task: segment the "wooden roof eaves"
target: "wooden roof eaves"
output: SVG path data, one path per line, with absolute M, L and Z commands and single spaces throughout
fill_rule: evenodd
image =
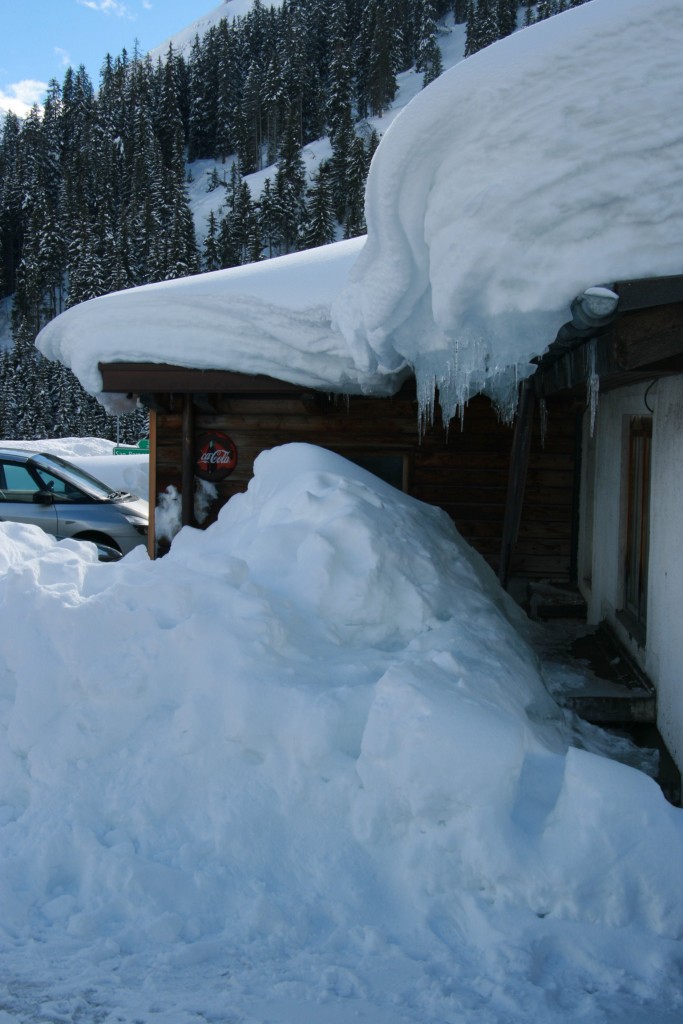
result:
M 222 370 L 190 368 L 172 364 L 144 362 L 99 362 L 98 367 L 102 376 L 104 393 L 146 394 L 157 393 L 182 394 L 220 393 L 226 395 L 292 396 L 314 389 L 262 375 L 251 375 Z
M 569 392 L 583 390 L 593 374 L 600 378 L 600 389 L 605 390 L 667 375 L 683 373 L 683 275 L 621 282 L 613 287 L 620 297 L 618 316 L 608 328 L 589 337 L 578 337 L 569 345 L 558 338 L 540 360 L 538 368 L 531 380 L 536 398 L 543 398 L 562 391 Z
M 98 364 L 103 383 L 102 392 L 142 396 L 165 395 L 220 395 L 227 398 L 249 397 L 258 398 L 304 398 L 308 396 L 330 396 L 333 392 L 329 388 L 293 383 L 263 375 L 252 375 L 223 370 L 205 370 L 161 363 L 123 361 Z M 415 399 L 415 378 L 411 375 L 404 379 L 393 396 Z M 338 393 L 350 397 L 364 397 L 356 391 Z

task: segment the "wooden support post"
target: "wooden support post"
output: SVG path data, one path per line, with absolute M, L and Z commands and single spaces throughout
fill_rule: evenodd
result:
M 149 409 L 149 465 L 148 472 L 149 476 L 148 487 L 149 519 L 147 545 L 148 555 L 153 560 L 156 556 L 156 535 L 155 518 L 156 496 L 156 471 L 157 449 L 157 414 L 155 409 Z
M 186 392 L 183 397 L 182 432 L 182 494 L 181 521 L 183 526 L 194 525 L 194 412 L 192 395 Z
M 529 381 L 525 380 L 521 386 L 509 467 L 507 493 L 498 577 L 502 586 L 507 589 L 509 582 L 511 566 L 520 525 L 528 468 L 535 402 L 534 391 Z

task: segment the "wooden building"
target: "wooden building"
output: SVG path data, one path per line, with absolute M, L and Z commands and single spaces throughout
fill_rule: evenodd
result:
M 571 316 L 523 386 L 513 427 L 500 421 L 489 399 L 479 395 L 468 403 L 462 420 L 421 431 L 414 381 L 390 398 L 333 395 L 266 377 L 149 363 L 100 363 L 104 392 L 137 394 L 150 410 L 150 506 L 171 485 L 182 494 L 183 524 L 194 524 L 194 498 L 198 478 L 211 481 L 216 491 L 206 526 L 232 495 L 247 488 L 259 452 L 292 441 L 320 445 L 358 462 L 416 498 L 444 508 L 466 540 L 482 554 L 508 589 L 540 580 L 573 586 L 585 603 L 588 624 L 606 623 L 657 688 L 657 725 L 679 768 L 683 767 L 683 692 L 680 681 L 683 647 L 679 608 L 683 602 L 683 355 L 683 275 L 618 283 L 611 289 L 590 289 L 572 303 Z M 607 313 L 593 316 L 580 301 L 593 292 L 613 303 Z M 151 529 L 151 553 L 164 553 Z
M 462 421 L 454 420 L 445 428 L 440 422 L 421 432 L 414 382 L 410 381 L 392 398 L 333 395 L 268 377 L 151 363 L 113 362 L 100 364 L 104 392 L 135 394 L 150 408 L 150 505 L 153 511 L 159 494 L 172 485 L 182 494 L 182 524 L 193 525 L 196 479 L 212 481 L 218 494 L 202 527 L 211 523 L 230 496 L 247 488 L 258 453 L 292 441 L 321 445 L 359 463 L 420 500 L 440 506 L 450 515 L 462 535 L 484 556 L 506 586 L 512 578 L 545 579 L 565 583 L 578 581 L 581 492 L 581 453 L 585 438 L 584 417 L 594 386 L 602 396 L 608 389 L 682 371 L 679 330 L 683 277 L 616 284 L 619 303 L 616 315 L 596 324 L 567 322 L 523 389 L 514 427 L 501 422 L 488 398 L 477 396 L 468 403 Z M 222 465 L 208 461 L 207 446 L 232 449 Z M 164 552 L 151 528 L 150 554 Z
M 203 526 L 209 525 L 232 494 L 245 490 L 252 475 L 254 460 L 261 451 L 292 441 L 321 445 L 357 462 L 418 499 L 445 508 L 460 531 L 497 572 L 500 566 L 514 429 L 500 420 L 489 399 L 479 396 L 468 403 L 462 422 L 454 420 L 447 429 L 439 422 L 421 434 L 414 382 L 409 381 L 394 398 L 329 395 L 268 378 L 220 371 L 205 371 L 148 363 L 102 363 L 103 391 L 136 393 L 150 409 L 150 504 L 153 509 L 158 495 L 171 485 L 182 494 L 184 524 L 194 525 L 194 495 L 196 475 L 214 482 L 218 495 Z M 569 580 L 576 541 L 572 520 L 574 470 L 578 423 L 574 398 L 549 402 L 543 417 L 538 415 L 531 426 L 524 510 L 509 571 L 534 577 Z M 202 446 L 227 437 L 236 454 L 229 475 L 201 471 Z M 151 528 L 151 545 L 157 548 Z

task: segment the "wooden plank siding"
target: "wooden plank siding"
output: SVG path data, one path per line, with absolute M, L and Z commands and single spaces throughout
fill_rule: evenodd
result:
M 217 430 L 228 434 L 238 449 L 238 464 L 232 475 L 217 485 L 219 497 L 205 526 L 214 520 L 221 505 L 246 488 L 252 476 L 254 459 L 262 450 L 290 442 L 305 442 L 323 446 L 350 458 L 366 455 L 398 455 L 405 460 L 405 490 L 420 500 L 440 506 L 451 516 L 462 535 L 484 556 L 494 570 L 498 569 L 513 428 L 500 422 L 488 399 L 477 397 L 467 405 L 463 425 L 453 420 L 447 433 L 440 423 L 419 437 L 417 404 L 413 394 L 404 393 L 394 398 L 299 396 L 242 396 L 214 394 L 197 399 L 194 414 L 194 432 Z M 572 533 L 571 515 L 574 460 L 574 417 L 568 402 L 549 402 L 548 431 L 542 442 L 539 422 L 534 423 L 528 479 L 519 538 L 512 565 L 513 573 L 565 581 L 569 577 Z M 181 491 L 183 395 L 155 394 L 157 495 L 171 484 Z
M 577 465 L 577 407 L 573 399 L 563 398 L 547 402 L 547 422 L 544 436 L 541 430 L 540 414 L 536 416 L 533 425 L 530 460 L 518 537 L 511 564 L 511 574 L 567 581 L 572 579 L 573 572 L 575 533 L 578 525 L 575 521 L 574 508 Z

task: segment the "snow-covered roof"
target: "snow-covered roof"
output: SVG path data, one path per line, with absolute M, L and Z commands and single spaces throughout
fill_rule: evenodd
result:
M 359 371 L 341 335 L 331 326 L 330 307 L 366 239 L 361 238 L 249 265 L 111 293 L 75 306 L 50 323 L 40 334 L 38 344 L 45 354 L 68 363 L 89 392 L 97 393 L 102 385 L 98 361 L 151 361 L 204 369 L 224 369 L 245 373 L 262 374 L 308 386 L 352 392 L 390 393 L 393 388 L 387 377 L 372 371 Z
M 569 303 L 582 289 L 623 279 L 679 273 L 683 270 L 683 83 L 683 7 L 678 0 L 595 0 L 508 37 L 451 68 L 410 102 L 386 131 L 373 161 L 366 194 L 367 240 L 342 243 L 258 265 L 117 293 L 76 306 L 46 326 L 36 342 L 44 354 L 70 365 L 90 392 L 101 388 L 97 362 L 118 360 L 151 361 L 261 373 L 336 391 L 388 393 L 412 367 L 424 402 L 437 384 L 448 417 L 471 390 L 495 389 L 531 371 L 530 360 L 544 350 L 569 316 Z

